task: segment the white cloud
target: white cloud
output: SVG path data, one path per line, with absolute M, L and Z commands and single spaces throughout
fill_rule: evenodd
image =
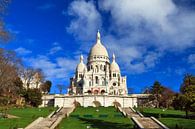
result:
M 153 46 L 159 49 L 163 49 L 163 50 L 167 49 L 172 50 L 184 49 L 194 45 L 194 41 L 195 39 L 194 35 L 195 31 L 195 13 L 184 10 L 182 10 L 175 5 L 171 0 L 138 0 L 140 1 L 134 0 L 123 0 L 117 1 L 108 0 L 99 2 L 99 6 L 100 6 L 102 10 L 106 11 L 111 13 L 110 22 L 112 31 L 113 31 L 119 35 L 123 35 L 119 38 L 125 38 L 129 37 L 129 41 L 135 44 L 140 44 L 147 46 Z M 147 42 L 147 44 L 144 43 Z
M 15 52 L 19 54 L 20 55 L 26 55 L 31 53 L 33 52 L 25 48 L 21 47 L 20 47 L 16 49 L 15 48 Z
M 86 40 L 93 39 L 94 36 L 97 31 L 101 26 L 101 16 L 98 11 L 97 11 L 95 6 L 93 2 L 91 1 L 86 2 L 82 0 L 80 1 L 75 1 L 71 3 L 69 7 L 68 12 L 69 15 L 74 17 L 74 18 L 71 22 L 69 26 L 68 25 L 67 30 L 70 34 L 71 33 L 78 39 Z
M 188 63 L 192 65 L 192 68 L 195 68 L 195 54 L 192 54 L 188 56 Z
M 62 50 L 62 47 L 58 46 L 54 46 L 54 47 L 50 49 L 49 54 L 55 54 L 57 52 Z
M 55 79 L 59 79 L 66 80 L 75 72 L 76 64 L 79 62 L 73 59 L 59 57 L 54 60 L 52 60 L 48 57 L 41 55 L 40 55 L 36 57 L 24 58 L 25 62 L 27 62 L 29 66 L 30 66 L 37 69 L 39 68 L 42 69 L 45 74 L 47 79 L 51 79 L 51 80 Z
M 75 1 L 70 4 L 68 11 L 70 15 L 74 18 L 70 23 L 67 29 L 69 33 L 72 33 L 76 38 L 89 43 L 87 44 L 81 44 L 79 49 L 86 51 L 86 47 L 89 52 L 89 45 L 92 39 L 94 40 L 95 34 L 98 26 L 102 32 L 106 33 L 102 37 L 104 44 L 108 49 L 108 51 L 116 53 L 118 63 L 123 65 L 125 70 L 127 70 L 133 73 L 141 73 L 146 71 L 156 66 L 160 59 L 167 51 L 172 52 L 182 51 L 195 45 L 195 35 L 194 37 L 195 29 L 195 12 L 187 10 L 183 10 L 175 5 L 171 0 L 100 0 L 97 9 L 93 1 L 87 2 L 83 0 L 81 1 Z M 106 22 L 106 26 L 103 26 L 101 22 Z M 101 15 L 103 11 L 105 17 L 104 19 Z M 100 28 L 101 27 L 106 27 L 104 28 Z

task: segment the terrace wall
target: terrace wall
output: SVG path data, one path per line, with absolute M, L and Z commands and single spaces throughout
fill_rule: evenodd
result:
M 102 106 L 106 107 L 110 106 L 114 106 L 114 103 L 117 102 L 122 106 L 120 107 L 132 107 L 136 106 L 137 108 L 137 97 L 133 96 L 111 96 L 99 95 L 95 96 L 93 95 L 75 96 L 71 96 L 59 95 L 54 97 L 54 106 L 63 107 L 72 107 L 75 103 L 79 103 L 79 104 L 84 107 L 95 106 L 93 107 L 97 106 L 96 103 L 99 103 L 101 107 Z

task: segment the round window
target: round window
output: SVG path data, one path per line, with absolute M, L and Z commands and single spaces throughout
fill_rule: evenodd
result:
M 116 86 L 116 83 L 113 83 L 113 86 Z

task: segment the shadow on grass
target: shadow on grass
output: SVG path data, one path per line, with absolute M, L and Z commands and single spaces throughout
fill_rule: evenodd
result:
M 172 118 L 185 118 L 185 115 L 169 114 L 165 114 L 157 113 L 151 113 L 141 112 L 145 117 L 149 117 L 152 116 L 157 118 L 161 117 Z
M 130 121 L 129 124 L 116 123 L 112 122 L 104 121 L 105 120 L 92 119 L 80 118 L 78 119 L 86 123 L 87 124 L 89 124 L 92 128 L 105 129 L 133 129 L 133 124 L 131 127 L 130 123 L 131 125 Z

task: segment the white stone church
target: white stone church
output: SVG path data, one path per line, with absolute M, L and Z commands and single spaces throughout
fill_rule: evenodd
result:
M 116 61 L 114 53 L 111 62 L 106 49 L 101 42 L 101 38 L 98 30 L 96 38 L 96 42 L 90 51 L 87 60 L 87 64 L 84 64 L 84 59 L 82 55 L 80 57 L 80 61 L 76 68 L 74 77 L 70 78 L 70 86 L 68 89 L 68 94 L 62 95 L 46 95 L 42 97 L 43 101 L 41 106 L 45 106 L 52 105 L 60 107 L 71 107 L 75 105 L 75 103 L 79 104 L 79 105 L 84 107 L 93 106 L 97 106 L 97 105 L 106 107 L 111 106 L 117 105 L 123 107 L 133 107 L 138 105 L 138 100 L 143 98 L 147 98 L 149 95 L 141 94 L 128 94 L 126 79 L 126 76 L 122 77 L 121 75 L 120 68 Z
M 80 63 L 77 65 L 75 75 L 74 77 L 70 79 L 70 84 L 69 93 L 73 94 L 74 95 L 101 95 L 99 94 L 106 95 L 128 95 L 127 91 L 126 76 L 122 77 L 121 75 L 119 66 L 116 61 L 114 53 L 112 58 L 112 62 L 110 64 L 110 59 L 107 51 L 103 44 L 101 43 L 101 39 L 99 31 L 97 33 L 96 42 L 92 48 L 91 49 L 87 59 L 87 64 L 85 65 L 83 61 L 83 57 L 81 54 L 80 59 Z

